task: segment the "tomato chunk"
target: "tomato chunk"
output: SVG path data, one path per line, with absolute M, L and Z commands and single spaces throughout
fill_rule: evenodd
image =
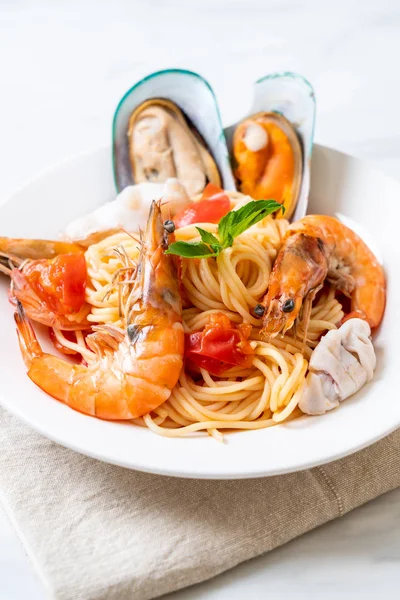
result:
M 174 222 L 177 229 L 195 223 L 219 223 L 222 217 L 226 215 L 230 210 L 230 201 L 224 190 L 213 184 L 209 183 L 204 190 L 201 200 L 193 203 L 174 217 Z
M 212 374 L 219 376 L 225 371 L 235 366 L 249 367 L 253 361 L 254 351 L 249 342 L 248 338 L 251 332 L 252 326 L 248 324 L 243 324 L 236 326 L 232 324 L 227 316 L 222 313 L 215 313 L 210 316 L 210 320 L 203 330 L 185 335 L 185 356 L 189 364 L 206 369 Z
M 37 295 L 46 305 L 49 309 L 60 315 L 71 314 L 77 313 L 82 307 L 85 301 L 85 294 L 87 279 L 87 269 L 84 254 L 62 254 L 53 259 L 42 259 L 33 261 L 25 266 L 22 273 L 26 282 Z

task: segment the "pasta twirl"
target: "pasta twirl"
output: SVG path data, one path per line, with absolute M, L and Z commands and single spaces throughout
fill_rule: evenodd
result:
M 218 378 L 202 368 L 197 376 L 183 370 L 170 398 L 154 411 L 134 421 L 161 435 L 175 437 L 203 431 L 220 440 L 224 430 L 253 430 L 268 427 L 300 415 L 298 407 L 312 350 L 325 332 L 336 327 L 343 318 L 342 308 L 332 288 L 325 288 L 313 305 L 306 341 L 300 326 L 295 335 L 292 330 L 269 341 L 260 337 L 261 319 L 255 316 L 254 309 L 265 293 L 274 260 L 288 224 L 285 220 L 275 220 L 269 217 L 235 239 L 233 246 L 223 251 L 216 259 L 182 260 L 182 282 L 185 293 L 183 320 L 185 331 L 192 332 L 204 329 L 211 313 L 223 313 L 234 323 L 250 323 L 253 327 L 250 340 L 255 354 L 250 368 L 234 367 Z M 119 289 L 121 285 L 117 276 L 121 269 L 133 268 L 139 256 L 139 242 L 125 233 L 118 233 L 88 248 L 86 258 L 90 283 L 87 290 L 87 301 L 92 306 L 88 318 L 92 324 L 112 324 L 121 328 L 124 324 L 119 305 Z M 58 342 L 80 352 L 89 363 L 93 354 L 87 346 L 81 333 L 77 332 L 76 343 L 63 339 L 62 332 L 56 331 Z M 192 225 L 176 231 L 177 239 L 189 241 L 198 239 L 198 232 Z M 215 233 L 216 225 L 202 224 L 209 231 Z

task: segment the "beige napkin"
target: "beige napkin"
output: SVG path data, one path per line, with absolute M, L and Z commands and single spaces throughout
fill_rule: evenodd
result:
M 276 547 L 303 533 L 345 513 L 375 497 L 400 485 L 400 430 L 366 450 L 331 464 L 294 474 L 262 479 L 231 481 L 184 480 L 144 474 L 105 464 L 70 451 L 44 438 L 1 409 L 0 414 L 0 490 L 3 503 L 41 576 L 51 598 L 59 600 L 123 600 L 148 599 L 207 579 L 246 560 Z

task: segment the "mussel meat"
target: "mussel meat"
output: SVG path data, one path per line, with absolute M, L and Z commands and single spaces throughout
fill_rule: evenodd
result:
M 252 104 L 247 117 L 234 126 L 225 129 L 225 134 L 232 158 L 238 188 L 245 193 L 259 199 L 271 198 L 283 203 L 286 210 L 283 216 L 281 210 L 276 216 L 296 221 L 306 215 L 310 185 L 310 169 L 313 141 L 315 113 L 315 96 L 312 86 L 302 77 L 294 73 L 276 73 L 261 78 L 254 85 Z
M 276 113 L 265 113 L 261 112 L 245 119 L 238 124 L 234 133 L 233 142 L 233 152 L 236 169 L 235 173 L 240 191 L 256 199 L 266 199 L 271 198 L 284 205 L 285 209 L 284 218 L 290 219 L 294 211 L 301 187 L 303 168 L 303 158 L 301 145 L 295 130 L 286 118 Z M 279 215 L 283 216 L 280 210 Z
M 144 102 L 134 110 L 130 117 L 128 129 L 129 147 L 129 153 L 134 183 L 150 182 L 161 183 L 172 177 L 177 177 L 185 186 L 190 196 L 194 196 L 202 192 L 208 182 L 221 186 L 221 178 L 216 164 L 204 141 L 194 127 L 190 123 L 178 106 L 169 100 L 161 99 L 152 99 Z

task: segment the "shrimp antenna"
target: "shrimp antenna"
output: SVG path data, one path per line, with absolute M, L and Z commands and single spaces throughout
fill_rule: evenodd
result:
M 123 228 L 120 229 L 132 239 L 137 242 L 140 242 L 140 239 L 139 239 L 130 232 Z M 139 231 L 140 233 L 140 228 Z
M 137 267 L 136 263 L 130 258 L 123 244 L 121 244 L 113 248 L 113 252 L 120 260 L 124 266 L 117 270 L 113 276 L 107 291 L 102 300 L 103 302 L 108 300 L 114 288 L 118 286 L 119 315 L 121 316 L 122 307 L 121 304 L 121 296 L 123 292 L 123 286 L 134 283 L 134 278 L 136 273 Z M 122 276 L 125 278 L 121 281 Z

